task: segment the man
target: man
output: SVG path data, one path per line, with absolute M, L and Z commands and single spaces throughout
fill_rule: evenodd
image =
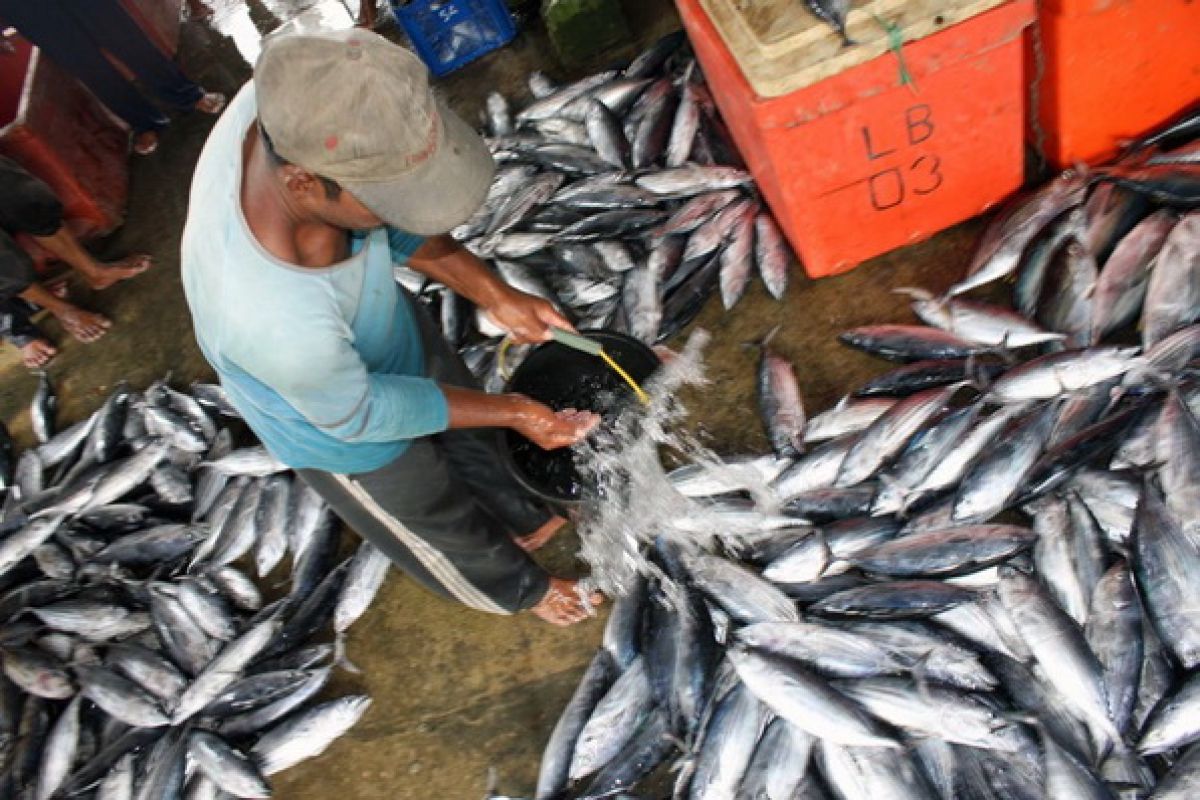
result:
M 100 290 L 145 271 L 151 264 L 148 255 L 133 256 L 111 264 L 102 264 L 85 250 L 64 224 L 62 205 L 50 187 L 8 158 L 0 157 L 0 336 L 19 347 L 24 365 L 32 368 L 44 366 L 58 353 L 57 349 L 33 323 L 31 317 L 38 308 L 44 309 L 56 318 L 68 334 L 85 343 L 96 341 L 111 327 L 111 321 L 102 315 L 80 309 L 65 298 L 65 283 L 58 284 L 62 292 L 38 282 L 32 258 L 12 237 L 17 234 L 27 234 L 44 249 L 77 271 L 91 288 Z
M 133 150 L 140 155 L 148 155 L 156 151 L 159 133 L 169 122 L 168 117 L 143 95 L 143 90 L 169 109 L 183 111 L 197 110 L 209 114 L 218 114 L 226 101 L 222 94 L 208 92 L 186 76 L 174 62 L 156 46 L 118 0 L 0 0 L 0 20 L 14 27 L 56 64 L 69 72 L 90 89 L 102 103 L 129 125 L 134 135 Z M 136 81 L 137 85 L 111 62 L 115 58 Z
M 491 157 L 479 136 L 432 95 L 425 67 L 411 53 L 366 30 L 277 37 L 266 42 L 251 83 L 241 90 L 211 134 L 196 168 L 182 247 L 183 281 L 199 344 L 234 402 L 263 443 L 326 499 L 347 523 L 430 590 L 492 614 L 529 610 L 547 622 L 567 626 L 587 616 L 575 582 L 551 577 L 527 556 L 565 523 L 530 500 L 498 465 L 494 427 L 511 427 L 547 449 L 579 441 L 598 421 L 592 414 L 553 411 L 522 396 L 483 394 L 426 314 L 393 280 L 393 262 L 412 267 L 474 301 L 519 342 L 546 341 L 551 327 L 570 325 L 549 303 L 509 288 L 444 232 L 466 220 L 483 200 L 494 171 Z

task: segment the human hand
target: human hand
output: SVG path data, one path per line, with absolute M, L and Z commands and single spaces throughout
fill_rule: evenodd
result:
M 575 327 L 552 304 L 543 299 L 514 289 L 506 292 L 502 298 L 487 308 L 486 312 L 490 319 L 509 334 L 515 342 L 520 344 L 544 342 L 551 339 L 551 326 L 573 331 Z
M 547 406 L 532 400 L 526 400 L 525 406 L 518 415 L 513 427 L 518 432 L 544 449 L 550 450 L 572 445 L 581 440 L 599 424 L 600 420 L 599 414 L 571 409 L 555 412 Z

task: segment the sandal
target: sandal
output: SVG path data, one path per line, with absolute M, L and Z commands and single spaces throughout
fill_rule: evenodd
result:
M 134 136 L 132 148 L 137 155 L 143 156 L 147 156 L 153 153 L 157 150 L 159 140 L 157 132 L 153 131 L 144 131 Z
M 196 104 L 195 109 L 200 112 L 211 115 L 217 115 L 222 111 L 226 103 L 226 98 L 224 94 L 212 92 L 206 92 Z

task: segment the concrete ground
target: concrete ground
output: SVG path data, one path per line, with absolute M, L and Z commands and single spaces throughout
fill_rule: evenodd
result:
M 496 768 L 502 793 L 518 796 L 532 793 L 542 746 L 584 666 L 601 640 L 601 619 L 561 632 L 527 617 L 495 619 L 432 597 L 395 572 L 368 614 L 351 633 L 348 652 L 363 674 L 341 673 L 330 692 L 363 691 L 375 699 L 365 719 L 326 754 L 276 777 L 277 797 L 289 800 L 409 800 L 481 798 L 489 768 Z M 838 345 L 836 333 L 859 324 L 910 319 L 904 299 L 891 293 L 892 287 L 919 285 L 937 291 L 949 285 L 963 270 L 980 223 L 968 222 L 925 242 L 877 259 L 845 275 L 813 282 L 796 271 L 784 303 L 775 303 L 757 283 L 733 312 L 724 315 L 715 296 L 696 322 L 714 334 L 708 357 L 711 384 L 688 396 L 692 417 L 718 451 L 765 451 L 754 395 L 754 357 L 741 345 L 780 325 L 772 346 L 794 361 L 809 411 L 824 409 L 850 388 L 881 369 L 879 362 Z M 195 346 L 179 280 L 178 248 L 192 169 L 213 119 L 196 114 L 178 118 L 164 135 L 158 154 L 134 160 L 127 224 L 97 251 L 109 258 L 135 251 L 152 253 L 157 266 L 149 273 L 99 295 L 75 288 L 80 303 L 112 316 L 117 326 L 102 342 L 88 346 L 65 340 L 51 320 L 42 324 L 63 350 L 49 371 L 59 390 L 64 425 L 92 411 L 118 379 L 140 387 L 170 371 L 176 384 L 214 377 Z M 232 93 L 250 74 L 243 53 L 253 53 L 257 37 L 315 3 L 283 0 L 207 0 L 217 12 L 213 23 L 188 22 L 184 27 L 182 59 L 193 76 L 211 88 Z M 572 76 L 555 62 L 544 36 L 536 30 L 524 33 L 512 46 L 463 70 L 442 84 L 446 94 L 464 115 L 475 120 L 485 92 L 497 87 L 519 101 L 525 99 L 524 76 L 537 67 L 560 79 Z M 0 363 L 0 415 L 23 445 L 31 441 L 27 408 L 36 381 L 5 348 Z M 678 25 L 668 1 L 627 2 L 643 43 Z M 551 568 L 572 569 L 575 544 L 568 535 L 544 556 Z

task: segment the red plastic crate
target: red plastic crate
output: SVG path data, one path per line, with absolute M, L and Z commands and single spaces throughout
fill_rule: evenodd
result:
M 183 0 L 121 0 L 122 4 L 130 14 L 146 32 L 147 36 L 167 55 L 172 56 L 178 51 Z
M 1021 185 L 1023 178 L 1024 89 L 1022 34 L 1033 18 L 1033 0 L 1010 0 L 902 46 L 903 61 L 916 84 L 901 86 L 897 56 L 888 52 L 789 93 L 768 98 L 755 91 L 699 0 L 677 0 L 679 11 L 723 117 L 777 219 L 812 277 L 841 273 L 877 255 L 924 238 L 990 208 Z M 858 15 L 858 27 L 877 24 L 868 16 Z M 833 42 L 833 58 L 845 57 Z
M 1045 0 L 1039 6 L 1038 37 L 1029 36 L 1028 56 L 1030 79 L 1036 76 L 1039 59 L 1045 70 L 1035 86 L 1037 106 L 1029 120 L 1038 122 L 1044 138 L 1041 144 L 1046 159 L 1061 167 L 1080 161 L 1099 163 L 1117 154 L 1123 141 L 1133 140 L 1200 98 L 1200 3 L 1195 0 Z M 1035 43 L 1040 40 L 1041 60 L 1034 53 Z M 1031 128 L 1031 140 L 1037 143 L 1037 135 Z
M 128 192 L 128 130 L 86 88 L 19 37 L 12 38 L 18 52 L 0 59 L 0 149 L 0 153 L 13 159 L 50 186 L 64 204 L 65 217 L 72 230 L 82 238 L 105 235 L 116 229 L 122 223 Z

